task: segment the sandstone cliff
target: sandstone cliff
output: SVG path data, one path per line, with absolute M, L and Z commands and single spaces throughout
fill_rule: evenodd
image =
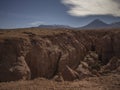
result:
M 0 31 L 0 81 L 8 81 L 24 79 L 33 79 L 37 77 L 53 78 L 54 76 L 60 72 L 63 76 L 63 78 L 66 77 L 65 70 L 66 66 L 69 66 L 71 70 L 76 70 L 80 64 L 80 62 L 84 60 L 85 56 L 87 55 L 89 51 L 93 51 L 98 54 L 98 62 L 99 60 L 101 65 L 105 65 L 109 62 L 112 57 L 115 57 L 120 58 L 120 31 L 118 30 L 91 30 L 87 31 L 87 30 L 82 31 L 66 30 L 42 30 L 35 28 L 30 28 L 28 29 L 24 29 Z

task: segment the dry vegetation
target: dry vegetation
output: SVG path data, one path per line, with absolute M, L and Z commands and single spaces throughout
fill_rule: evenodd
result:
M 96 77 L 92 77 L 86 78 L 82 80 L 78 81 L 80 80 L 78 80 L 71 82 L 66 82 L 68 81 L 62 82 L 57 82 L 52 80 L 48 80 L 43 78 L 38 78 L 33 80 L 27 81 L 20 81 L 12 82 L 0 83 L 0 90 L 119 90 L 120 88 L 120 75 L 115 74 L 111 74 L 107 76 Z
M 28 36 L 29 35 L 33 34 L 34 35 L 41 35 L 39 36 L 46 35 L 54 35 L 60 33 L 58 34 L 69 31 L 64 29 L 62 30 L 56 29 L 50 30 L 52 29 L 46 29 L 32 28 L 23 28 L 21 29 L 10 29 L 4 30 L 0 30 L 0 38 L 4 38 L 17 37 L 24 37 L 24 38 Z

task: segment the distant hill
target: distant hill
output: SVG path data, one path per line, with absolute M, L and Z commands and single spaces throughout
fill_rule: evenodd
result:
M 95 20 L 91 22 L 85 26 L 79 28 L 86 29 L 94 29 L 107 28 L 120 28 L 120 22 L 116 22 L 114 23 L 108 24 L 98 19 L 95 19 Z
M 54 28 L 52 29 L 61 28 L 72 28 L 72 27 L 65 25 L 40 25 L 37 27 L 42 28 Z
M 99 19 L 96 19 L 94 20 L 88 24 L 82 27 L 78 27 L 77 29 L 97 29 L 110 28 L 120 28 L 120 22 L 116 22 L 109 24 L 106 23 Z M 50 29 L 48 28 L 54 29 L 61 28 L 74 29 L 72 28 L 76 29 L 73 27 L 71 27 L 67 25 L 39 25 L 38 28 L 45 28 Z
M 120 28 L 120 22 L 116 22 L 111 24 L 110 23 L 109 28 L 111 26 L 113 28 Z

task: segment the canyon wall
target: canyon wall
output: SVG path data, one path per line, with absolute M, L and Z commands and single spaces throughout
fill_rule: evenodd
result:
M 98 54 L 98 58 L 102 65 L 103 65 L 107 64 L 112 57 L 120 57 L 120 31 L 118 30 L 86 30 L 82 31 L 72 30 L 44 30 L 36 30 L 35 32 L 34 28 L 31 30 L 27 29 L 23 30 L 19 30 L 1 31 L 0 38 L 0 81 L 7 81 L 20 80 L 20 79 L 24 80 L 29 79 L 33 79 L 39 77 L 44 77 L 49 79 L 54 77 L 57 73 L 62 73 L 63 77 L 65 76 L 64 74 L 66 66 L 68 66 L 72 69 L 75 70 L 83 59 L 87 55 L 89 51 L 93 51 L 97 53 Z

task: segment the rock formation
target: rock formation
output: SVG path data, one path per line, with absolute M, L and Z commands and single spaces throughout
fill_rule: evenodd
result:
M 72 81 L 76 79 L 79 79 L 79 75 L 76 71 L 72 70 L 69 66 L 67 66 L 63 69 L 65 70 L 62 72 L 63 79 L 68 81 Z
M 116 57 L 112 57 L 114 58 L 111 58 L 109 62 L 101 68 L 101 72 L 103 73 L 104 71 L 104 73 L 109 72 L 110 73 L 112 71 L 117 70 L 119 73 L 120 63 L 120 59 Z
M 26 79 L 30 79 L 31 73 L 29 68 L 27 64 L 26 63 L 24 56 L 27 51 L 27 47 L 26 40 L 25 41 L 22 39 L 13 38 L 11 39 L 5 39 L 4 41 L 0 42 L 0 81 L 9 81 L 13 80 Z M 22 53 L 23 52 L 25 53 Z
M 102 65 L 106 65 L 110 60 L 113 56 L 120 58 L 120 31 L 118 30 L 96 30 L 98 31 L 92 30 L 77 31 L 69 30 L 42 30 L 33 28 L 33 30 L 29 29 L 18 30 L 0 31 L 2 33 L 0 36 L 0 81 L 10 81 L 23 79 L 33 79 L 37 77 L 43 77 L 51 79 L 52 78 L 58 73 L 62 73 L 64 80 L 73 80 L 77 78 L 82 78 L 81 73 L 84 74 L 93 74 L 97 75 L 97 72 L 100 68 L 99 64 Z

